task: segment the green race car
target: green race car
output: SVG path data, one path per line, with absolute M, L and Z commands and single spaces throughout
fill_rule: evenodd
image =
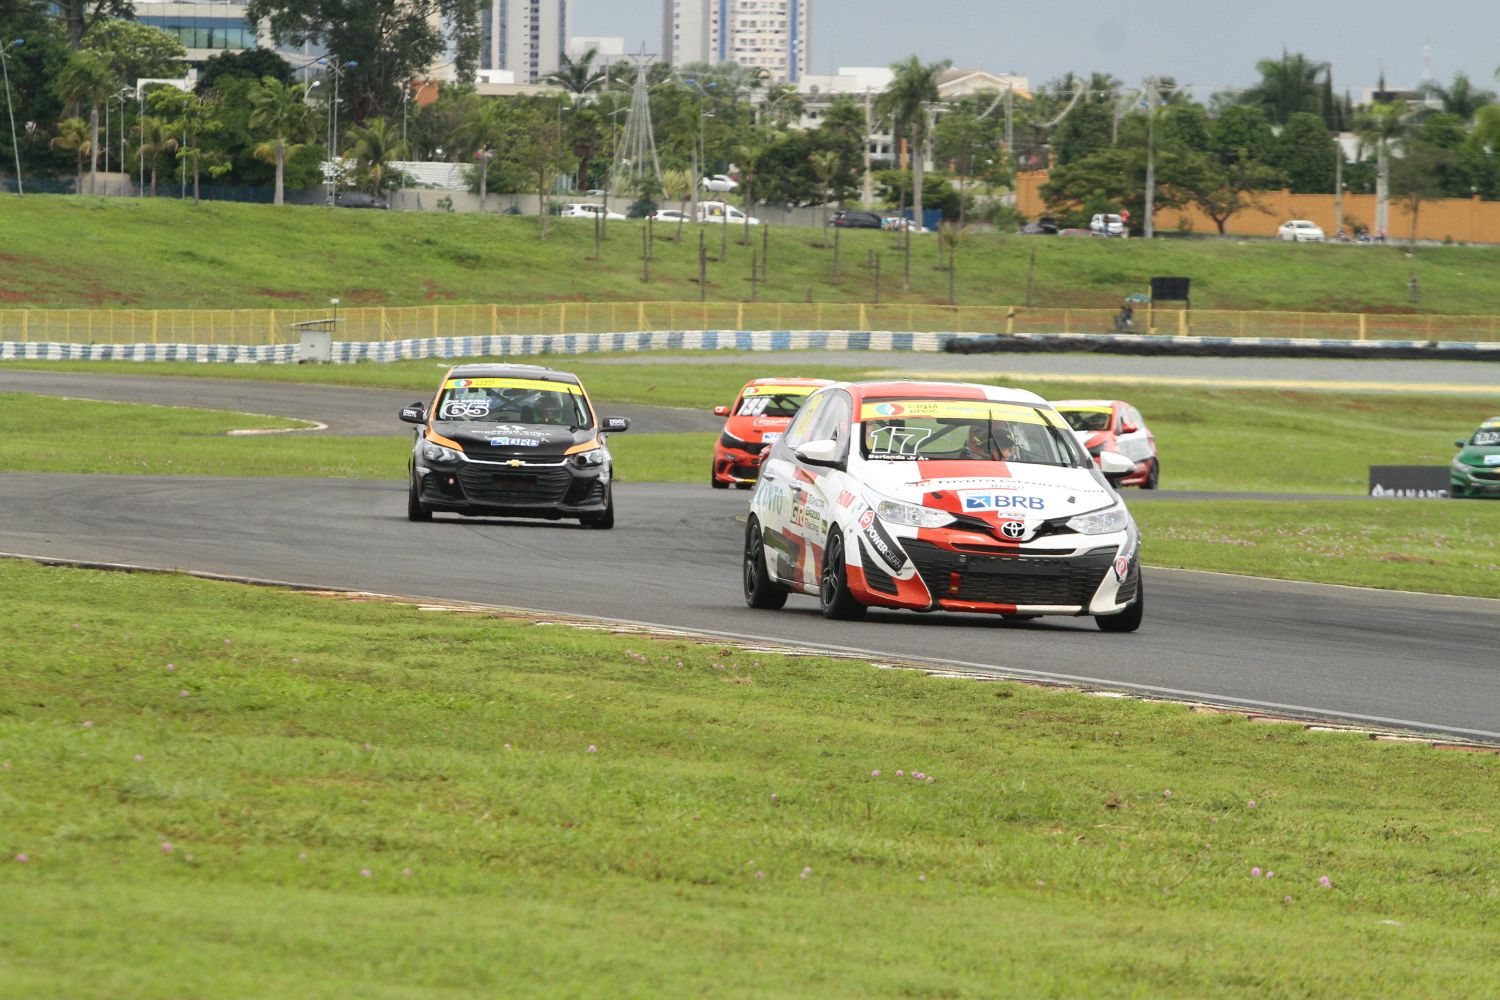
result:
M 1453 498 L 1480 497 L 1500 497 L 1500 416 L 1486 419 L 1467 441 L 1459 440 L 1454 443 L 1461 449 L 1451 463 L 1451 480 L 1450 493 Z

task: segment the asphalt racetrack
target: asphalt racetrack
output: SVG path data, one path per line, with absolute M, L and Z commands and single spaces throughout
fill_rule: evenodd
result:
M 9 473 L 0 476 L 0 553 L 73 561 L 115 563 L 609 618 L 953 666 L 959 672 L 1031 678 L 1240 706 L 1280 714 L 1407 728 L 1500 742 L 1500 658 L 1495 651 L 1500 601 L 1375 591 L 1148 568 L 1146 620 L 1138 634 L 1110 636 L 1096 630 L 1091 619 L 1046 618 L 1017 624 L 983 616 L 873 612 L 864 623 L 826 622 L 811 598 L 794 596 L 783 612 L 752 611 L 739 591 L 743 520 L 749 495 L 695 484 L 617 483 L 617 527 L 607 532 L 584 530 L 574 522 L 468 519 L 443 514 L 427 525 L 405 520 L 405 481 L 92 476 Z M 0 391 L 46 391 L 109 400 L 151 393 L 155 402 L 334 420 L 326 433 L 411 433 L 394 416 L 406 393 L 143 376 L 77 376 L 0 371 Z M 714 429 L 714 419 L 691 411 L 605 406 L 606 410 L 635 416 L 642 431 Z M 1172 492 L 1149 496 L 1130 491 L 1129 503 L 1171 503 Z M 314 397 L 333 407 L 304 406 Z M 246 395 L 234 402 L 227 384 Z

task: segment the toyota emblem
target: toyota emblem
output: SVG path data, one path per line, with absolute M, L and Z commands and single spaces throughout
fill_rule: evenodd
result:
M 1001 526 L 1001 531 L 1004 536 L 1009 539 L 1020 539 L 1025 533 L 1025 526 L 1023 521 L 1005 521 Z

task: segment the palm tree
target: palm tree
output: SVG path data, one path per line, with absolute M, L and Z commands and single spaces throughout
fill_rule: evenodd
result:
M 1293 113 L 1302 112 L 1320 113 L 1321 90 L 1318 78 L 1329 71 L 1329 64 L 1310 60 L 1304 54 L 1283 52 L 1281 59 L 1260 59 L 1256 67 L 1262 78 L 1260 83 L 1243 92 L 1240 103 L 1262 108 L 1274 124 L 1284 125 Z
M 926 147 L 931 128 L 927 107 L 939 101 L 938 76 L 952 64 L 947 60 L 923 65 L 914 54 L 906 62 L 893 64 L 894 77 L 888 88 L 878 99 L 876 109 L 878 115 L 892 117 L 897 134 L 907 139 L 912 149 L 913 201 L 915 223 L 920 228 L 923 219 L 922 184 Z
M 306 83 L 287 84 L 268 75 L 250 89 L 249 98 L 253 110 L 248 121 L 251 130 L 269 130 L 274 137 L 257 145 L 253 152 L 256 157 L 275 165 L 275 182 L 274 205 L 284 205 L 284 165 L 289 153 L 293 155 L 305 147 L 305 141 L 311 134 L 311 113 L 305 102 Z
M 151 171 L 151 196 L 156 197 L 159 161 L 162 156 L 175 154 L 180 141 L 174 131 L 164 119 L 158 116 L 146 116 L 135 125 L 133 130 L 137 142 L 136 155 L 149 160 Z
M 454 133 L 454 141 L 465 154 L 478 160 L 480 167 L 480 189 L 481 209 L 486 204 L 488 170 L 495 146 L 504 146 L 510 138 L 510 125 L 506 113 L 506 104 L 500 100 L 473 95 L 466 105 L 463 119 Z
M 97 187 L 97 175 L 99 140 L 99 107 L 120 89 L 120 81 L 107 56 L 91 50 L 83 50 L 73 54 L 57 78 L 57 92 L 65 103 L 75 107 L 87 102 L 90 108 L 89 118 L 90 194 L 94 193 Z
M 597 48 L 590 48 L 576 62 L 565 53 L 559 55 L 559 69 L 546 77 L 544 82 L 551 83 L 577 97 L 582 97 L 592 91 L 602 88 L 606 80 L 606 72 L 595 67 L 598 54 Z
M 52 148 L 73 151 L 76 158 L 76 170 L 75 193 L 82 193 L 83 158 L 91 154 L 92 145 L 87 124 L 79 116 L 66 119 L 59 123 L 58 134 L 48 143 Z
M 370 119 L 362 126 L 354 126 L 350 132 L 353 143 L 351 149 L 359 174 L 367 183 L 372 194 L 377 194 L 388 186 L 393 179 L 391 162 L 407 157 L 407 143 L 401 139 L 399 123 L 388 122 L 383 116 Z
M 1406 109 L 1398 102 L 1376 103 L 1356 115 L 1354 130 L 1364 144 L 1374 147 L 1377 158 L 1376 201 L 1376 226 L 1378 235 L 1384 235 L 1388 226 L 1388 210 L 1390 175 L 1389 157 L 1391 149 L 1402 141 L 1409 129 L 1409 118 Z
M 814 152 L 810 155 L 809 160 L 820 182 L 820 202 L 822 210 L 822 224 L 824 237 L 826 241 L 828 220 L 827 208 L 834 176 L 838 173 L 842 165 L 842 159 L 838 151 L 830 149 Z
M 1475 88 L 1466 73 L 1457 72 L 1450 87 L 1434 85 L 1432 90 L 1441 101 L 1445 112 L 1456 115 L 1467 122 L 1472 120 L 1480 108 L 1494 102 L 1496 96 L 1493 92 Z

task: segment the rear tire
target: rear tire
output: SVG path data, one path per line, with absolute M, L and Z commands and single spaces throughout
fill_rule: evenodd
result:
M 824 563 L 820 579 L 819 597 L 821 610 L 825 618 L 839 620 L 857 620 L 864 617 L 867 608 L 850 594 L 847 576 L 842 535 L 836 530 L 829 538 L 824 555 Z
M 586 515 L 580 518 L 582 525 L 588 528 L 600 530 L 610 530 L 614 525 L 614 510 L 611 486 L 606 487 L 606 505 L 605 510 L 599 513 Z
M 747 526 L 742 575 L 745 600 L 750 608 L 773 610 L 783 608 L 788 596 L 788 589 L 774 582 L 771 578 L 766 564 L 763 537 L 757 520 L 752 516 Z
M 408 503 L 407 515 L 410 522 L 428 522 L 432 520 L 432 511 L 420 500 L 420 492 L 416 481 L 414 477 L 409 480 Z
M 1160 466 L 1159 459 L 1153 458 L 1151 462 L 1151 469 L 1141 488 L 1147 490 L 1155 490 L 1159 488 L 1159 482 Z
M 1144 607 L 1144 578 L 1138 580 L 1136 599 L 1121 612 L 1107 615 L 1095 615 L 1095 621 L 1099 630 L 1106 633 L 1127 633 L 1136 631 L 1141 625 Z

